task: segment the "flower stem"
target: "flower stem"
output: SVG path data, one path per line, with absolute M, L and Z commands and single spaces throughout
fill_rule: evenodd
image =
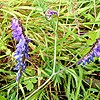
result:
M 60 1 L 58 11 L 58 17 L 56 22 L 55 31 L 54 29 L 55 36 L 55 40 L 54 44 L 55 42 L 54 49 L 54 62 L 53 71 L 53 75 L 55 73 L 56 63 L 56 51 L 57 39 L 58 35 L 57 34 L 58 24 L 59 12 L 60 12 L 61 0 Z
M 17 82 L 17 91 L 16 100 L 18 100 L 19 96 L 19 79 Z

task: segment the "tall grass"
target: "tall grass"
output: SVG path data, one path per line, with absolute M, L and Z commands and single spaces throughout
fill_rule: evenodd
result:
M 85 55 L 89 50 L 92 45 L 95 41 L 100 35 L 100 0 L 85 0 L 87 1 L 81 0 L 0 0 L 0 100 L 95 100 L 93 99 L 100 100 L 100 69 L 99 58 L 95 58 L 95 61 L 90 63 L 85 66 L 77 65 L 77 61 Z M 13 55 L 16 48 L 16 43 L 12 37 L 12 30 L 10 29 L 11 21 L 13 17 L 17 18 L 22 21 L 22 23 L 26 30 L 25 33 L 31 40 L 29 44 L 29 54 L 30 58 L 27 62 L 27 67 L 20 80 L 19 87 L 17 87 L 16 78 L 16 73 L 13 69 L 16 65 L 15 59 L 14 59 Z M 48 9 L 52 9 L 58 12 L 58 16 L 54 15 L 50 21 L 45 18 L 45 11 Z M 18 94 L 17 92 L 18 89 Z

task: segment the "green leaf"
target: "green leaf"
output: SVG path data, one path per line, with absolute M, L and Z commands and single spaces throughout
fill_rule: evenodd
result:
M 1 96 L 0 95 L 0 100 L 7 100 L 5 97 Z
M 36 78 L 32 78 L 31 81 L 33 83 L 37 83 L 37 79 Z
M 27 85 L 26 86 L 27 90 L 31 91 L 33 89 L 33 85 L 32 82 L 29 81 Z
M 30 80 L 25 80 L 24 83 L 26 86 L 28 84 Z
M 78 84 L 78 76 L 74 70 L 72 69 L 68 69 L 65 71 L 69 73 L 74 77 L 76 83 L 76 87 Z

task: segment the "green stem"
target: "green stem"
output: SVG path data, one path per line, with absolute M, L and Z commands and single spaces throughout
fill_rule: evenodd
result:
M 19 96 L 18 98 L 19 94 L 19 81 L 18 79 L 17 86 L 17 91 L 16 100 L 18 100 Z
M 58 24 L 59 12 L 60 12 L 61 0 L 60 1 L 58 11 L 58 16 L 55 28 L 54 32 L 55 34 L 55 39 L 54 52 L 54 62 L 53 71 L 53 75 L 55 73 L 56 63 L 56 51 L 57 39 L 58 36 L 57 35 Z
M 57 36 L 57 26 L 58 26 L 56 22 L 55 36 L 55 40 L 54 51 L 54 64 L 53 69 L 53 73 L 55 73 L 56 61 L 56 48 Z

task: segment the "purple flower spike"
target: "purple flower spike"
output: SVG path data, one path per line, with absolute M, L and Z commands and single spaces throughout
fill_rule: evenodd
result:
M 17 41 L 18 41 L 23 38 L 23 34 L 25 30 L 21 23 L 18 19 L 13 18 L 11 24 L 11 29 L 13 30 L 12 34 L 14 39 Z
M 96 41 L 93 45 L 89 52 L 82 58 L 78 61 L 78 64 L 84 63 L 83 64 L 84 67 L 86 65 L 86 61 L 89 65 L 90 61 L 94 62 L 94 57 L 100 57 L 100 38 L 99 38 L 97 39 L 96 40 Z
M 51 16 L 55 14 L 56 15 L 58 16 L 58 12 L 50 9 L 49 9 L 45 12 L 45 16 L 47 20 L 51 20 Z
M 22 25 L 21 21 L 20 21 L 17 19 L 13 18 L 11 24 L 11 29 L 14 31 L 12 33 L 13 37 L 18 43 L 16 46 L 16 48 L 14 56 L 17 62 L 17 64 L 15 68 L 14 69 L 14 70 L 18 70 L 17 76 L 16 79 L 17 82 L 20 78 L 26 67 L 26 63 L 25 58 L 28 59 L 29 59 L 28 50 L 29 52 L 28 48 L 28 44 L 30 41 L 31 40 L 27 38 L 24 34 L 25 29 L 24 28 Z

